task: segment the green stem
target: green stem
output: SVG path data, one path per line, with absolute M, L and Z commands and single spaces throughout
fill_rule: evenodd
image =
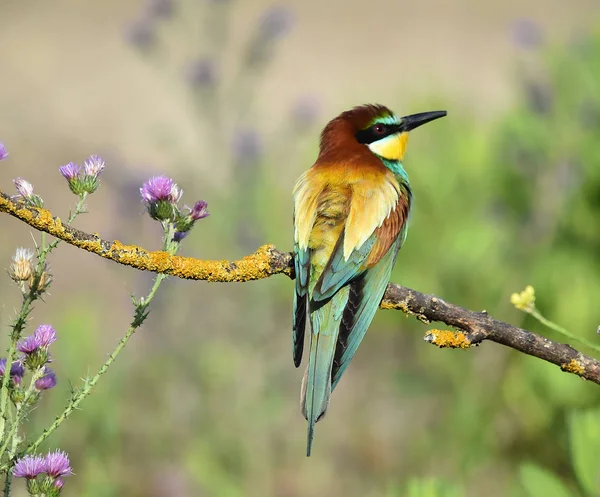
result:
M 0 448 L 0 458 L 5 453 L 9 443 L 9 441 L 12 441 L 11 448 L 9 451 L 8 459 L 11 460 L 16 452 L 19 441 L 17 434 L 18 429 L 27 414 L 24 410 L 29 404 L 29 402 L 35 391 L 35 382 L 44 375 L 45 369 L 43 366 L 36 370 L 32 376 L 29 387 L 26 391 L 23 401 L 16 406 L 15 418 Z
M 8 350 L 4 373 L 2 379 L 2 385 L 0 391 L 0 441 L 4 441 L 5 430 L 8 419 L 7 413 L 8 401 L 8 394 L 11 369 L 18 342 L 20 338 L 28 316 L 31 311 L 31 305 L 35 299 L 35 293 L 31 290 L 23 299 L 20 311 L 16 320 L 12 327 L 11 338 L 11 342 Z M 39 279 L 36 275 L 33 288 L 36 288 Z
M 77 409 L 80 404 L 90 393 L 101 377 L 109 368 L 135 332 L 142 324 L 147 316 L 147 310 L 159 287 L 162 282 L 167 276 L 163 274 L 157 274 L 153 285 L 149 293 L 146 297 L 135 303 L 135 314 L 133 322 L 114 350 L 96 374 L 91 380 L 85 382 L 84 386 L 77 394 L 73 396 L 64 410 L 55 420 L 50 427 L 45 430 L 37 439 L 24 450 L 23 454 L 31 454 Z M 174 228 L 170 222 L 165 228 L 165 233 L 163 246 L 165 250 L 172 254 L 176 253 L 179 245 L 173 241 Z M 4 464 L 0 467 L 0 471 L 5 470 L 9 467 L 10 462 Z
M 46 247 L 45 237 L 45 233 L 42 233 L 41 251 L 39 251 L 38 262 L 33 281 L 28 292 L 24 295 L 19 313 L 12 327 L 11 338 L 11 342 L 8 349 L 5 369 L 0 390 L 0 442 L 5 443 L 4 437 L 7 421 L 8 393 L 8 389 L 12 364 L 15 355 L 17 344 L 20 339 L 33 303 L 39 296 L 37 289 L 45 268 L 45 262 L 48 255 L 61 241 L 57 239 Z M 79 199 L 74 212 L 70 213 L 68 219 L 69 225 L 80 214 L 84 212 L 84 203 L 88 193 L 84 193 Z
M 3 494 L 3 497 L 8 497 L 10 496 L 10 492 L 12 480 L 12 475 L 11 471 L 6 471 L 5 478 Z
M 582 344 L 600 353 L 600 346 L 582 337 L 580 337 L 572 333 L 549 320 L 539 313 L 539 311 L 534 307 L 533 309 L 526 311 L 530 314 L 540 322 L 549 328 L 563 335 L 571 340 L 577 341 Z
M 79 197 L 79 199 L 74 212 L 70 212 L 68 219 L 67 224 L 71 224 L 75 219 L 79 215 L 86 212 L 84 209 L 84 203 L 88 194 L 89 193 L 85 192 Z M 60 239 L 56 239 L 55 241 L 50 244 L 46 250 L 45 249 L 46 254 L 55 248 L 61 241 Z

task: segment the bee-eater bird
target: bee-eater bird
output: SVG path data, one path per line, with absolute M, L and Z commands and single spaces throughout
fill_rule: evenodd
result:
M 311 454 L 315 425 L 324 415 L 328 407 L 330 396 L 355 353 L 373 318 L 385 291 L 399 250 L 406 237 L 411 200 L 410 184 L 403 162 L 409 131 L 421 125 L 446 115 L 445 111 L 425 112 L 399 118 L 386 107 L 379 105 L 364 105 L 342 113 L 327 124 L 321 135 L 320 150 L 316 163 L 300 177 L 294 188 L 294 260 L 296 277 L 293 322 L 293 357 L 296 368 L 300 365 L 303 352 L 305 330 L 308 326 L 310 337 L 310 355 L 301 390 L 301 409 L 308 422 L 307 457 Z

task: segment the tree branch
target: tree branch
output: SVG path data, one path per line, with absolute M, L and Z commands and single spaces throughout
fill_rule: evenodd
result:
M 98 235 L 85 233 L 61 222 L 47 210 L 29 206 L 21 201 L 16 201 L 7 194 L 0 192 L 0 210 L 24 222 L 35 229 L 52 235 L 70 244 L 110 260 L 142 270 L 166 274 L 186 279 L 220 282 L 242 282 L 266 278 L 280 273 L 294 279 L 293 261 L 290 253 L 279 252 L 272 244 L 260 247 L 256 252 L 237 261 L 210 261 L 172 255 L 162 251 L 149 251 L 134 245 L 124 245 L 120 242 L 103 240 Z M 425 294 L 390 282 L 381 304 L 381 309 L 395 309 L 414 316 L 426 324 L 437 320 L 461 331 L 430 330 L 425 336 L 425 340 L 440 347 L 467 348 L 487 340 L 498 343 L 559 366 L 562 370 L 600 384 L 600 362 L 580 352 L 568 345 L 559 343 L 493 318 L 485 312 L 475 312 L 447 302 L 436 296 Z

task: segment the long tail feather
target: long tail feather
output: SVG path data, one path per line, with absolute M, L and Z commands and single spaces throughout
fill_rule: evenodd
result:
M 314 437 L 314 426 L 324 415 L 328 407 L 331 393 L 331 374 L 337 342 L 340 321 L 348 298 L 348 290 L 343 289 L 327 303 L 312 313 L 310 318 L 312 327 L 309 362 L 304 377 L 301 392 L 301 401 L 302 413 L 308 422 L 307 445 L 307 456 L 310 456 Z

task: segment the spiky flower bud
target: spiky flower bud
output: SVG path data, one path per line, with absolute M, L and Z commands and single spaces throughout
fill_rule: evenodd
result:
M 196 221 L 203 219 L 209 216 L 208 205 L 203 199 L 194 204 L 193 208 L 185 207 L 189 212 L 186 214 L 180 213 L 175 223 L 176 230 L 177 230 L 174 236 L 174 240 L 179 242 L 185 238 L 194 225 Z
M 38 195 L 34 193 L 33 185 L 26 180 L 19 177 L 12 180 L 17 190 L 17 198 L 23 199 L 27 204 L 39 208 L 43 207 L 43 200 Z
M 32 262 L 34 254 L 32 250 L 20 247 L 21 248 L 17 248 L 16 252 L 12 259 L 12 262 L 8 270 L 9 276 L 17 283 L 28 281 L 32 276 L 35 270 Z
M 57 382 L 55 373 L 50 368 L 46 367 L 44 369 L 44 375 L 38 379 L 35 383 L 35 388 L 38 390 L 46 390 L 54 388 L 56 386 Z
M 39 325 L 34 334 L 25 338 L 18 343 L 17 349 L 25 355 L 24 362 L 31 370 L 35 370 L 45 365 L 50 359 L 49 346 L 57 340 L 56 332 L 52 326 L 47 324 Z M 47 372 L 54 374 L 49 368 Z M 55 377 L 54 382 L 55 385 Z
M 32 290 L 39 296 L 43 294 L 49 287 L 52 282 L 53 278 L 49 271 L 49 267 L 45 265 L 38 279 L 35 274 L 29 279 L 28 283 L 30 290 Z
M 105 168 L 105 163 L 103 159 L 96 155 L 92 155 L 84 162 L 83 169 L 78 164 L 71 162 L 59 168 L 60 173 L 67 181 L 72 192 L 79 196 L 86 194 L 92 194 L 97 190 L 100 184 L 99 177 Z
M 80 196 L 84 193 L 81 182 L 81 178 L 80 173 L 81 168 L 78 164 L 71 162 L 67 164 L 59 167 L 59 171 L 63 177 L 68 181 L 69 187 L 74 194 Z

